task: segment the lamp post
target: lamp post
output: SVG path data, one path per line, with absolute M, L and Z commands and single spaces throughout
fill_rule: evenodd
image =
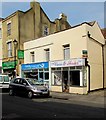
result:
M 16 77 L 16 50 L 17 52 L 16 48 L 18 43 L 16 39 L 15 38 L 13 42 L 14 46 L 14 70 L 15 68 L 14 73 L 14 77 Z

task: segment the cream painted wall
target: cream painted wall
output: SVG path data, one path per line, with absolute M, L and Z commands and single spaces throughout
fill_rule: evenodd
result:
M 25 56 L 24 63 L 30 63 L 30 53 L 31 51 L 35 51 L 35 62 L 38 62 L 45 61 L 44 50 L 44 49 L 49 48 L 50 48 L 51 54 L 50 59 L 51 61 L 56 60 L 63 60 L 63 45 L 68 44 L 70 44 L 71 48 L 70 46 L 70 58 L 81 58 L 82 56 L 82 50 L 86 50 L 87 49 L 87 45 L 86 38 L 82 36 L 84 36 L 86 34 L 85 27 L 84 25 L 77 27 L 76 27 L 72 29 L 67 30 L 65 31 L 50 35 L 46 37 L 40 38 L 36 40 L 24 43 L 24 47 L 25 53 L 24 55 L 28 57 L 26 58 Z M 83 44 L 80 44 L 81 43 Z
M 2 39 L 0 38 L 0 66 L 2 66 Z M 0 28 L 2 28 L 2 22 L 0 22 Z M 0 36 L 0 37 L 2 37 Z
M 105 76 L 104 76 L 104 87 L 106 88 L 106 42 L 105 42 L 105 46 L 104 46 L 104 68 L 105 70 L 104 71 Z M 106 40 L 105 40 L 106 41 Z
M 92 27 L 87 24 L 83 24 L 74 28 L 64 31 L 44 37 L 37 39 L 36 40 L 24 43 L 25 56 L 24 63 L 30 63 L 30 52 L 33 51 L 35 52 L 35 62 L 42 62 L 46 61 L 45 58 L 44 53 L 44 49 L 49 48 L 50 48 L 50 53 L 51 53 L 50 57 L 50 61 L 59 60 L 63 60 L 63 48 L 62 46 L 66 44 L 70 44 L 70 58 L 81 58 L 82 56 L 82 50 L 88 50 L 88 58 L 91 69 L 90 78 L 91 82 L 90 83 L 90 90 L 98 89 L 99 88 L 103 88 L 103 76 L 102 53 L 102 49 L 101 45 L 94 41 L 89 38 L 88 39 L 87 32 L 89 31 L 91 35 L 92 36 L 101 43 L 104 44 L 104 39 L 102 34 L 99 29 L 99 27 L 97 23 L 96 22 L 94 26 L 92 26 Z M 87 82 L 88 84 L 88 81 Z M 87 89 L 88 91 L 88 88 Z
M 88 59 L 90 66 L 90 71 L 91 69 L 90 76 L 90 90 L 98 89 L 99 88 L 103 88 L 103 63 L 102 52 L 102 48 L 101 44 L 100 44 L 96 42 L 91 39 L 88 39 L 87 50 L 88 48 Z

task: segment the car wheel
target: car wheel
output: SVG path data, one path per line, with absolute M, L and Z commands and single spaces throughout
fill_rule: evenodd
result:
M 32 91 L 29 91 L 28 94 L 28 98 L 32 98 L 33 94 Z
M 12 96 L 14 95 L 13 90 L 11 88 L 9 91 L 9 95 Z

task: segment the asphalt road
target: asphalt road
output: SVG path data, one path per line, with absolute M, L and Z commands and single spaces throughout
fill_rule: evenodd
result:
M 102 108 L 91 106 L 87 106 L 78 104 L 74 104 L 70 102 L 72 101 L 58 99 L 50 98 L 45 98 L 39 97 L 31 99 L 25 98 L 26 97 L 14 96 L 10 96 L 6 93 L 2 94 L 2 118 L 3 120 L 8 119 L 6 120 L 13 119 L 15 120 L 20 119 L 27 119 L 29 120 L 39 118 L 48 118 L 52 119 L 57 118 L 104 118 L 104 109 Z

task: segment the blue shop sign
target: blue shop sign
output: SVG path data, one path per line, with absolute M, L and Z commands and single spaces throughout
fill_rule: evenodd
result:
M 26 64 L 22 64 L 21 67 L 22 70 L 27 70 L 38 69 L 49 68 L 49 66 L 48 62 L 39 62 L 41 63 L 36 63 Z

